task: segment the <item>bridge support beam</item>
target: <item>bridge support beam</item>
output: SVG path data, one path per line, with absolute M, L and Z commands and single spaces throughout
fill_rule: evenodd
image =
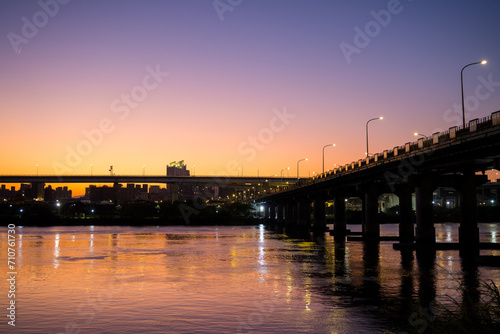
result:
M 279 202 L 277 205 L 277 221 L 278 225 L 282 225 L 284 222 L 284 206 L 282 202 Z
M 416 181 L 415 189 L 416 205 L 416 242 L 422 244 L 435 244 L 435 229 L 433 223 L 433 203 L 432 205 L 434 185 L 431 176 L 427 175 L 421 175 Z
M 334 236 L 344 238 L 347 232 L 346 228 L 345 211 L 345 198 L 344 194 L 339 192 L 334 195 Z
M 269 217 L 271 222 L 275 220 L 276 218 L 276 204 L 272 202 L 268 205 L 270 205 L 269 210 L 270 217 L 269 215 Z
M 309 232 L 310 226 L 310 224 L 311 204 L 309 200 L 301 198 L 297 201 L 296 210 L 296 231 L 300 234 L 304 234 L 308 232 Z
M 276 225 L 276 203 L 272 202 L 271 202 L 267 205 L 269 205 L 269 226 L 272 228 L 270 229 L 275 229 Z
M 363 229 L 363 237 L 365 241 L 378 241 L 380 237 L 380 228 L 378 220 L 378 200 L 379 194 L 377 188 L 375 184 L 371 183 L 366 185 L 363 190 L 364 194 L 364 204 L 363 211 L 364 216 Z
M 313 229 L 314 233 L 322 234 L 326 231 L 326 227 L 325 206 L 325 198 L 321 196 L 318 197 L 313 200 Z
M 285 212 L 285 227 L 291 226 L 293 223 L 294 222 L 293 217 L 293 203 L 291 200 L 287 200 L 287 201 L 284 206 Z
M 397 187 L 395 193 L 399 198 L 399 241 L 402 243 L 413 242 L 415 239 L 415 230 L 413 222 L 412 207 L 412 188 L 407 184 L 402 184 Z
M 285 225 L 284 212 L 285 206 L 282 201 L 277 204 L 277 217 L 276 230 L 278 233 L 282 233 Z
M 473 170 L 467 170 L 461 178 L 462 180 L 458 188 L 460 201 L 460 223 L 459 232 L 460 254 L 463 257 L 474 257 L 479 255 L 479 229 L 477 223 L 477 202 L 476 187 L 487 181 L 487 176 L 476 176 Z
M 264 218 L 267 224 L 268 220 L 269 222 L 271 208 L 270 205 L 270 203 L 266 203 L 266 205 L 264 207 Z

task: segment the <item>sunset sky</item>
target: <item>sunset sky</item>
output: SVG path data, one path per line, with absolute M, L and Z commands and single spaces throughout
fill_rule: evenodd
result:
M 230 174 L 259 175 L 279 175 L 281 168 L 290 167 L 290 175 L 296 175 L 297 160 L 308 157 L 300 166 L 301 176 L 307 176 L 322 170 L 322 147 L 334 142 L 337 147 L 325 149 L 326 169 L 362 158 L 366 153 L 365 123 L 372 118 L 384 115 L 384 120 L 370 122 L 370 153 L 376 153 L 415 140 L 414 132 L 430 135 L 461 123 L 460 69 L 469 63 L 487 59 L 487 64 L 468 67 L 464 72 L 464 88 L 468 120 L 487 116 L 500 108 L 500 3 L 494 0 L 468 1 L 402 0 L 360 1 L 338 0 L 161 0 L 139 1 L 109 0 L 45 0 L 37 1 L 1 0 L 0 5 L 0 89 L 1 155 L 0 174 L 36 174 L 38 165 L 39 175 L 70 174 L 90 174 L 92 164 L 93 174 L 107 174 L 111 164 L 116 174 L 137 174 L 156 175 L 165 174 L 165 164 L 183 159 L 190 169 L 196 165 L 196 175 Z M 228 168 L 234 160 L 241 169 Z

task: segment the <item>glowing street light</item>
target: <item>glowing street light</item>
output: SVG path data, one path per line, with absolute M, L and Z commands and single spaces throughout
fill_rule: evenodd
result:
M 325 148 L 331 146 L 333 147 L 337 145 L 335 144 L 328 144 L 324 146 L 323 149 L 323 175 L 325 171 L 324 160 L 325 160 L 324 157 Z
M 383 119 L 382 115 L 381 117 L 373 118 L 367 121 L 366 124 L 366 148 L 367 146 L 366 153 L 367 158 L 369 155 L 369 147 L 368 130 L 368 125 L 371 121 L 378 120 L 383 120 Z
M 39 166 L 40 165 L 36 164 L 37 172 L 37 177 L 39 174 Z
M 416 132 L 415 131 L 414 136 L 419 136 L 427 138 L 429 136 Z
M 90 174 L 92 177 L 93 173 L 93 166 L 94 165 L 90 164 Z
M 302 161 L 307 161 L 308 159 L 309 158 L 306 158 L 298 160 L 297 165 L 297 179 L 299 179 L 299 163 Z
M 144 164 L 142 168 L 143 170 L 143 176 L 145 176 L 145 169 L 146 165 Z
M 487 62 L 488 61 L 484 60 L 479 62 L 474 62 L 466 65 L 462 68 L 461 73 L 461 86 L 462 104 L 462 108 L 463 124 L 463 128 L 465 128 L 465 116 L 464 99 L 463 80 L 463 73 L 464 69 L 472 65 L 481 64 L 483 65 L 487 63 Z

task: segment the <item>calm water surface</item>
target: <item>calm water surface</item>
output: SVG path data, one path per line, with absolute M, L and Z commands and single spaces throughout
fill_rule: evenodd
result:
M 392 242 L 382 242 L 378 245 L 366 245 L 361 242 L 334 243 L 333 238 L 310 240 L 294 239 L 265 230 L 263 226 L 249 227 L 88 227 L 18 228 L 16 300 L 17 319 L 14 333 L 375 333 L 406 330 L 418 324 L 408 308 L 409 300 L 419 300 L 424 306 L 433 301 L 449 303 L 448 296 L 460 297 L 457 287 L 464 282 L 474 288 L 479 279 L 491 279 L 500 285 L 500 269 L 490 267 L 464 267 L 456 251 L 441 251 L 416 257 L 415 252 L 402 253 L 392 249 Z M 435 226 L 438 242 L 456 242 L 458 238 L 457 224 L 441 224 Z M 480 224 L 481 241 L 496 242 L 500 239 L 500 225 Z M 381 225 L 381 235 L 397 235 L 397 225 Z M 0 331 L 12 330 L 3 316 Z M 7 248 L 5 232 L 1 240 L 3 251 Z M 497 251 L 482 251 L 482 254 L 500 255 Z M 6 294 L 2 293 L 2 306 L 7 304 Z M 6 252 L 2 251 L 2 262 L 6 262 Z M 354 231 L 361 226 L 349 226 Z

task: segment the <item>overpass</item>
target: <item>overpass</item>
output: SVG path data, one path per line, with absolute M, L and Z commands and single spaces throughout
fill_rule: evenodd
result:
M 459 241 L 461 249 L 476 254 L 478 250 L 479 240 L 476 211 L 476 187 L 487 182 L 484 172 L 489 169 L 500 169 L 500 110 L 487 117 L 472 120 L 464 127 L 453 127 L 446 131 L 402 145 L 339 167 L 312 178 L 284 188 L 255 200 L 265 207 L 265 216 L 272 224 L 292 230 L 307 231 L 313 230 L 322 232 L 326 231 L 325 210 L 325 201 L 334 200 L 334 235 L 342 237 L 346 236 L 345 211 L 345 200 L 349 197 L 360 197 L 363 202 L 363 213 L 362 232 L 364 240 L 380 240 L 380 228 L 377 219 L 379 196 L 384 193 L 393 193 L 399 197 L 399 240 L 403 243 L 416 241 L 417 245 L 434 245 L 436 240 L 433 222 L 433 191 L 440 186 L 454 187 L 460 194 L 460 216 Z M 415 197 L 416 229 L 412 221 L 412 196 L 413 192 Z
M 29 175 L 4 175 L 0 177 L 0 183 L 59 183 L 107 184 L 124 183 L 131 183 L 154 184 L 158 183 L 171 184 L 208 185 L 214 186 L 243 185 L 255 185 L 267 183 L 270 185 L 286 185 L 298 182 L 296 178 L 258 177 L 253 177 L 213 176 L 154 176 L 114 175 L 62 175 L 64 176 L 48 175 L 37 176 Z

